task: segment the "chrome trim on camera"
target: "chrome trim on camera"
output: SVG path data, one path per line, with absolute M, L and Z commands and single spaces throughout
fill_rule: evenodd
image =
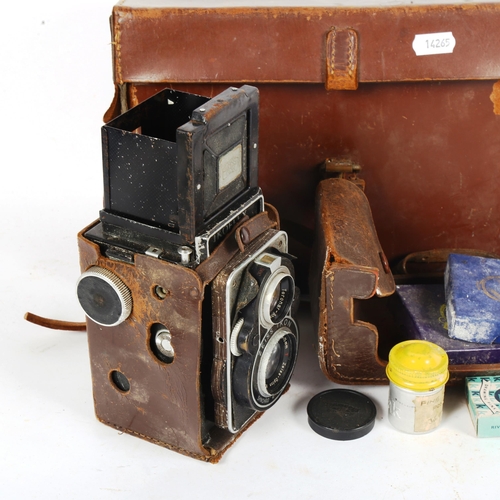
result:
M 210 256 L 211 248 L 215 247 L 231 230 L 244 216 L 254 205 L 259 204 L 257 212 L 264 212 L 264 197 L 259 189 L 259 193 L 255 194 L 252 198 L 242 205 L 236 210 L 232 211 L 229 216 L 217 223 L 214 227 L 203 233 L 195 237 L 195 242 L 196 264 L 200 263 Z
M 226 308 L 225 312 L 227 325 L 232 325 L 232 303 L 233 305 L 238 293 L 237 287 L 232 286 L 234 283 L 241 279 L 242 274 L 247 267 L 270 248 L 274 248 L 281 252 L 286 252 L 288 248 L 288 235 L 283 231 L 279 231 L 254 253 L 249 254 L 247 258 L 236 267 L 228 278 L 226 286 L 226 304 L 230 304 L 231 306 Z M 226 377 L 227 411 L 227 429 L 233 433 L 237 433 L 243 426 L 247 424 L 251 417 L 242 425 L 236 428 L 233 421 L 232 382 L 232 378 L 230 374 Z M 226 345 L 226 357 L 228 369 L 230 372 L 232 351 L 231 346 L 233 343 L 230 338 Z M 235 328 L 235 324 L 231 329 Z
M 161 255 L 163 251 L 162 249 L 156 247 L 150 246 L 145 252 L 145 254 L 152 257 L 159 258 Z

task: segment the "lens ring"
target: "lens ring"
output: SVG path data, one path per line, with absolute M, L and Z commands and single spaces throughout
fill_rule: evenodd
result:
M 284 266 L 279 266 L 268 278 L 265 282 L 261 294 L 261 298 L 259 306 L 259 313 L 261 321 L 268 328 L 282 321 L 289 311 L 293 301 L 295 287 L 293 278 L 288 268 Z
M 274 397 L 280 393 L 288 382 L 293 367 L 295 363 L 294 347 L 295 343 L 295 338 L 291 330 L 287 327 L 283 326 L 274 333 L 264 348 L 260 361 L 257 374 L 257 388 L 259 393 L 265 397 Z
M 77 293 L 78 299 L 87 316 L 93 321 L 100 325 L 109 327 L 119 325 L 128 318 L 132 310 L 132 296 L 130 291 L 126 285 L 113 273 L 107 269 L 96 266 L 93 266 L 81 275 L 77 283 Z

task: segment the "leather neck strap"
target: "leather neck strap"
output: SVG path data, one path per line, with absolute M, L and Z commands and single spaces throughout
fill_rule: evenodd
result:
M 86 322 L 73 322 L 56 320 L 42 317 L 29 312 L 27 312 L 24 317 L 24 319 L 36 325 L 52 329 L 60 330 L 73 331 L 86 331 Z

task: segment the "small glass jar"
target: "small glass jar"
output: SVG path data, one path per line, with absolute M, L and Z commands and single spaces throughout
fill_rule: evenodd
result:
M 401 431 L 413 434 L 420 434 L 434 430 L 440 423 L 442 415 L 445 385 L 449 378 L 448 363 L 448 356 L 442 348 L 430 342 L 419 340 L 410 340 L 398 344 L 391 349 L 386 372 L 390 382 L 389 395 L 389 420 L 394 427 Z

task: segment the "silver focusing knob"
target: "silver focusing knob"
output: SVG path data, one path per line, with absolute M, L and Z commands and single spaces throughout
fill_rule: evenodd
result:
M 244 323 L 244 319 L 240 318 L 236 323 L 233 328 L 230 335 L 230 349 L 231 353 L 235 356 L 240 356 L 242 353 L 239 347 L 238 346 L 238 336 L 242 328 Z
M 77 283 L 77 293 L 78 299 L 86 315 L 93 321 L 103 326 L 117 326 L 128 318 L 132 310 L 132 296 L 128 287 L 115 274 L 108 270 L 94 265 L 81 275 Z

